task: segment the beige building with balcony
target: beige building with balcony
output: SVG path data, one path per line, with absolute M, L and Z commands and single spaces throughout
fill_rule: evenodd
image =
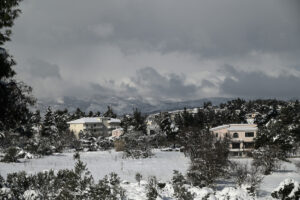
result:
M 104 132 L 104 128 L 103 121 L 100 117 L 84 117 L 86 118 L 82 118 L 68 122 L 70 131 L 72 131 L 75 135 L 78 140 L 79 136 L 80 131 L 81 132 L 88 131 L 95 134 L 101 134 Z
M 78 140 L 79 137 L 79 133 L 82 132 L 88 131 L 93 134 L 98 135 L 110 135 L 112 130 L 119 128 L 120 128 L 120 123 L 122 122 L 118 119 L 103 117 L 86 117 L 68 122 L 70 131 L 72 131 L 75 135 Z
M 224 125 L 212 128 L 210 130 L 216 137 L 221 138 L 225 137 L 229 137 L 231 141 L 230 146 L 230 155 L 235 156 L 246 156 L 250 154 L 254 147 L 254 138 L 256 137 L 258 128 L 256 124 L 227 124 L 229 125 Z

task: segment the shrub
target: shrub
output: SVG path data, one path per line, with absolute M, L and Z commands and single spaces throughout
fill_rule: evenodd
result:
M 261 172 L 262 171 L 260 167 L 255 165 L 252 165 L 249 170 L 248 173 L 246 181 L 246 183 L 248 186 L 246 188 L 248 192 L 251 196 L 256 196 L 257 190 L 259 189 L 260 185 L 263 180 L 264 177 Z
M 146 186 L 147 193 L 146 194 L 148 200 L 156 200 L 157 196 L 158 196 L 157 185 L 157 180 L 155 176 L 152 176 L 148 178 L 148 182 Z
M 274 147 L 266 146 L 267 147 L 256 149 L 258 150 L 253 151 L 253 165 L 257 166 L 258 167 L 262 167 L 263 173 L 264 175 L 268 175 L 272 173 L 275 170 L 280 168 L 280 158 L 282 157 L 279 149 Z
M 173 174 L 172 183 L 174 191 L 174 196 L 179 199 L 184 200 L 190 200 L 194 199 L 194 195 L 190 192 L 187 190 L 186 185 L 187 182 L 184 177 L 181 173 L 175 170 L 174 170 Z
M 296 168 L 299 173 L 300 171 L 300 161 L 298 161 L 294 163 Z
M 292 179 L 285 179 L 284 181 L 280 183 L 279 187 L 276 188 L 271 194 L 272 197 L 277 199 L 292 200 L 298 200 L 300 197 L 300 186 L 298 182 Z
M 142 179 L 142 175 L 140 173 L 136 173 L 135 178 L 136 182 L 137 181 L 140 187 L 140 182 Z
M 2 160 L 0 161 L 5 162 L 18 162 L 18 155 L 19 149 L 15 147 L 12 147 L 8 148 L 5 152 L 5 154 Z
M 123 158 L 135 158 L 133 159 L 146 158 L 151 157 L 153 154 L 151 150 L 150 145 L 148 145 L 148 138 L 141 136 L 137 138 L 133 135 L 125 138 L 124 137 L 125 143 L 125 144 L 123 152 Z
M 116 150 L 117 152 L 120 151 L 124 151 L 125 147 L 125 142 L 122 140 L 118 140 L 114 141 L 115 152 Z
M 222 140 L 217 140 L 215 136 L 209 132 L 204 130 L 200 130 L 196 128 L 191 128 L 182 131 L 179 135 L 179 139 L 184 147 L 184 153 L 190 157 L 191 163 L 187 173 L 187 178 L 193 185 L 201 187 L 211 186 L 217 179 L 227 174 L 229 162 L 228 158 L 229 152 L 229 146 L 227 137 Z
M 248 166 L 247 164 L 233 163 L 232 164 L 232 170 L 231 175 L 235 182 L 238 187 L 241 187 L 242 184 L 246 183 L 247 177 L 248 179 L 249 171 Z
M 114 146 L 114 142 L 108 139 L 104 138 L 100 138 L 98 142 L 98 147 L 99 145 L 100 149 L 105 151 L 108 150 L 112 149 Z

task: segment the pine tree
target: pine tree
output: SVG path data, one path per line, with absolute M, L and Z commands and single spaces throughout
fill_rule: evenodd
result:
M 69 122 L 70 116 L 70 115 L 67 109 L 63 110 L 56 110 L 54 113 L 53 118 L 55 125 L 55 126 L 60 134 L 61 133 L 62 133 L 67 131 L 69 127 L 67 123 L 68 120 Z
M 108 105 L 107 110 L 103 115 L 104 117 L 115 118 L 118 116 L 113 112 L 113 109 L 109 106 Z
M 43 122 L 41 131 L 41 135 L 45 137 L 49 137 L 53 134 L 54 130 L 53 132 L 54 124 L 54 119 L 51 108 L 49 106 L 45 115 L 45 118 Z
M 135 110 L 134 108 L 133 115 L 132 124 L 130 125 L 133 125 L 135 131 L 140 131 L 145 134 L 146 134 L 146 125 L 145 121 L 146 117 L 142 115 L 142 113 L 136 108 Z
M 0 131 L 14 129 L 26 123 L 29 118 L 30 112 L 28 108 L 29 106 L 34 104 L 35 101 L 31 95 L 32 89 L 21 82 L 16 81 L 14 77 L 16 73 L 12 68 L 16 63 L 13 58 L 5 49 L 1 47 L 6 43 L 4 42 L 10 41 L 10 37 L 12 32 L 10 28 L 14 25 L 14 21 L 18 16 L 21 11 L 18 7 L 21 0 L 6 0 L 0 2 L 0 68 Z

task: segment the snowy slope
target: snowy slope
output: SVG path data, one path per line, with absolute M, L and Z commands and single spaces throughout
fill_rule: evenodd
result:
M 165 152 L 156 150 L 153 158 L 142 159 L 138 160 L 128 159 L 122 159 L 122 153 L 111 151 L 89 152 L 81 153 L 81 158 L 83 162 L 87 163 L 87 166 L 95 179 L 100 179 L 111 172 L 115 172 L 124 180 L 131 182 L 130 184 L 123 184 L 125 188 L 131 191 L 130 194 L 134 197 L 134 195 L 138 195 L 140 200 L 145 198 L 141 193 L 144 189 L 141 185 L 141 188 L 136 187 L 135 178 L 135 174 L 138 172 L 142 174 L 145 181 L 150 176 L 156 176 L 159 181 L 167 182 L 171 180 L 173 174 L 173 170 L 178 170 L 184 174 L 188 168 L 189 164 L 189 159 L 179 152 Z M 33 173 L 47 169 L 52 169 L 56 170 L 60 169 L 69 168 L 70 169 L 74 167 L 73 153 L 65 153 L 37 159 L 26 160 L 21 163 L 0 163 L 0 174 L 5 177 L 9 173 L 24 170 L 29 173 Z M 266 199 L 275 188 L 286 178 L 292 178 L 300 183 L 300 173 L 296 171 L 294 164 L 292 163 L 283 163 L 281 170 L 266 177 L 261 185 L 260 194 L 260 199 Z M 223 187 L 219 187 L 220 191 L 215 195 L 224 195 L 229 192 L 232 194 L 242 192 L 227 188 L 234 185 L 226 184 L 227 189 L 222 191 Z M 250 163 L 251 159 L 234 159 L 234 161 L 238 161 L 244 163 Z M 191 188 L 191 191 L 201 194 L 208 191 L 203 191 L 196 188 Z M 172 191 L 166 191 L 167 195 L 171 195 Z M 299 161 L 300 159 L 292 159 L 292 162 Z M 134 199 L 139 199 L 137 198 L 131 198 Z

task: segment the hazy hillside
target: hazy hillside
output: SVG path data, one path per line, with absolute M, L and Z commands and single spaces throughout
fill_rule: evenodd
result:
M 98 95 L 90 98 L 81 99 L 74 97 L 64 97 L 60 99 L 55 100 L 51 100 L 43 99 L 38 100 L 36 108 L 44 112 L 48 106 L 51 106 L 54 110 L 67 108 L 70 111 L 74 111 L 78 107 L 84 111 L 98 111 L 103 112 L 107 110 L 107 106 L 111 106 L 116 113 L 120 114 L 131 113 L 134 108 L 138 108 L 144 113 L 151 113 L 161 111 L 167 111 L 181 109 L 185 107 L 190 108 L 199 107 L 203 105 L 203 102 L 211 101 L 214 104 L 219 104 L 227 101 L 231 98 L 207 98 L 196 100 L 178 102 L 166 101 L 162 101 L 154 103 L 151 103 L 142 99 L 134 98 L 110 97 L 102 96 Z

